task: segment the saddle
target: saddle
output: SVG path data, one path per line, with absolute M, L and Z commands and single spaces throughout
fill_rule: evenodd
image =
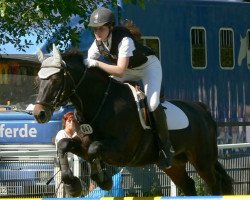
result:
M 128 85 L 132 92 L 136 103 L 139 117 L 142 127 L 146 130 L 153 129 L 153 117 L 150 113 L 148 107 L 146 96 L 142 90 L 141 92 L 140 86 L 136 84 L 130 83 L 123 83 L 127 85 Z M 164 108 L 165 113 L 167 118 L 168 129 L 171 130 L 177 130 L 187 128 L 189 124 L 189 122 L 188 118 L 184 112 L 178 107 L 170 102 L 169 102 L 165 100 L 163 95 L 161 95 L 160 103 Z

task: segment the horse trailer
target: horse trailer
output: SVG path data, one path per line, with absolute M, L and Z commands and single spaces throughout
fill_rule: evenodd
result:
M 178 99 L 196 101 L 200 101 L 208 105 L 211 112 L 220 127 L 218 131 L 218 143 L 241 143 L 250 141 L 250 93 L 248 92 L 250 87 L 250 21 L 250 2 L 241 0 L 159 0 L 157 1 L 144 1 L 144 7 L 133 4 L 124 4 L 120 11 L 122 18 L 132 20 L 141 30 L 143 37 L 142 42 L 152 47 L 157 53 L 161 61 L 163 70 L 163 85 L 166 99 Z

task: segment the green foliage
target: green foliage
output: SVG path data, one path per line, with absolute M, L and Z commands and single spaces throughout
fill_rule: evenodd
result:
M 69 22 L 72 17 L 76 15 L 80 16 L 78 25 L 86 26 L 88 22 L 91 13 L 101 2 L 104 6 L 111 5 L 115 6 L 117 2 L 116 0 L 103 0 L 99 1 L 95 0 L 21 0 L 0 0 L 0 51 L 3 44 L 12 43 L 17 50 L 22 51 L 31 45 L 41 43 L 49 39 L 53 36 L 59 41 L 62 41 L 57 43 L 60 47 L 68 48 L 67 47 L 71 42 L 76 48 L 79 43 L 79 34 L 83 27 L 75 26 L 73 27 L 69 25 Z M 27 40 L 21 40 L 21 38 L 32 35 L 36 36 L 36 41 Z M 133 0 L 127 0 L 128 3 Z
M 156 196 L 163 196 L 161 189 L 157 183 L 158 182 L 154 182 L 150 189 L 150 191 L 146 192 L 145 190 L 144 195 L 145 196 L 151 197 Z
M 144 0 L 123 0 L 124 3 L 131 3 L 137 5 L 138 5 L 143 8 L 145 7 Z
M 203 180 L 199 177 L 198 176 L 195 180 L 195 185 L 198 197 L 199 196 L 209 195 L 208 194 L 206 190 L 206 186 Z
M 204 181 L 198 176 L 194 179 L 195 181 L 195 188 L 198 196 L 204 196 L 209 195 L 208 190 L 207 192 L 207 187 Z M 181 196 L 184 196 L 184 194 L 181 190 L 179 195 Z

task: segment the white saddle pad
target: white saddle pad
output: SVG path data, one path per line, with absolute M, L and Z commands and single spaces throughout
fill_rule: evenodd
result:
M 189 124 L 189 121 L 185 113 L 179 108 L 173 104 L 167 101 L 166 100 L 163 104 L 162 102 L 162 106 L 166 107 L 165 111 L 167 118 L 168 129 L 171 130 L 177 130 L 187 128 Z
M 189 124 L 189 121 L 185 113 L 179 108 L 173 104 L 167 101 L 161 104 L 166 108 L 165 111 L 167 118 L 168 129 L 171 130 L 177 130 L 186 128 Z M 141 124 L 144 129 L 151 129 L 151 127 L 146 125 L 144 119 L 140 110 L 139 102 L 136 90 L 135 89 L 133 86 L 127 83 L 124 84 L 127 84 L 129 86 L 134 96 L 136 104 L 137 104 L 137 108 Z

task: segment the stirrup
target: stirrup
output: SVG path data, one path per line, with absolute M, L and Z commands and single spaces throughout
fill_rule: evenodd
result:
M 175 152 L 175 151 L 172 145 L 171 145 L 169 149 L 169 150 L 173 155 Z
M 159 162 L 159 166 L 160 168 L 169 169 L 172 167 L 172 158 L 169 158 L 164 151 L 164 150 L 161 149 L 159 152 L 159 160 L 160 158 Z

